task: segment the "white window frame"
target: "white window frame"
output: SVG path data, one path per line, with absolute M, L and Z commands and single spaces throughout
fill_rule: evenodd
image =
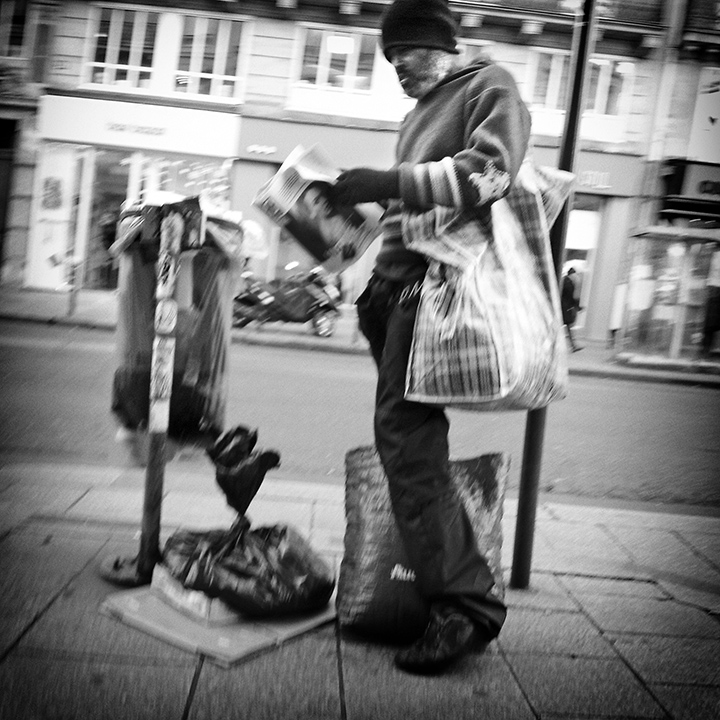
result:
M 181 94 L 189 96 L 219 98 L 237 98 L 241 95 L 242 83 L 241 71 L 243 63 L 242 53 L 245 42 L 247 24 L 240 20 L 199 15 L 184 15 L 183 16 L 183 26 L 181 38 L 184 34 L 184 23 L 191 16 L 195 23 L 193 42 L 188 70 L 180 70 L 177 62 L 174 74 L 175 85 L 181 77 L 188 77 L 188 91 Z M 225 59 L 232 34 L 232 26 L 235 22 L 240 23 L 237 58 L 234 74 L 229 75 L 219 71 Z M 210 21 L 217 21 L 218 25 L 213 56 L 213 67 L 211 72 L 204 72 L 202 68 L 204 59 L 208 25 Z M 200 82 L 203 78 L 211 80 L 210 93 L 199 93 Z M 232 91 L 228 96 L 219 91 L 229 84 L 233 87 Z
M 84 82 L 91 85 L 136 90 L 146 89 L 152 85 L 154 68 L 157 55 L 159 28 L 162 15 L 159 9 L 139 8 L 119 6 L 94 6 L 89 16 L 83 77 Z M 117 62 L 120 49 L 120 39 L 126 13 L 133 13 L 134 18 L 130 52 L 127 64 L 121 64 Z M 145 32 L 151 15 L 157 15 L 156 31 L 154 40 L 152 65 L 148 67 L 140 65 L 142 48 L 145 41 Z M 103 62 L 96 62 L 95 55 L 103 11 L 110 11 L 110 23 L 107 53 Z M 144 88 L 140 86 L 140 73 L 150 74 L 148 85 Z M 118 81 L 115 80 L 118 71 L 126 71 L 127 79 Z M 94 76 L 101 72 L 102 82 L 94 81 Z M 142 32 L 142 44 L 139 43 Z
M 620 115 L 627 111 L 634 80 L 635 68 L 635 63 L 629 60 L 606 56 L 596 56 L 589 59 L 589 66 L 600 67 L 598 84 L 593 100 L 592 107 L 587 107 L 591 100 L 586 96 L 586 103 L 585 113 L 591 113 L 599 115 Z M 607 113 L 607 106 L 611 84 L 613 70 L 617 66 L 619 70 L 619 74 L 625 78 L 630 78 L 623 80 L 618 102 L 618 109 L 616 113 Z
M 3 0 L 0 4 L 0 57 L 5 58 L 26 58 L 28 50 L 32 46 L 28 37 L 32 32 L 35 12 L 33 7 L 30 3 L 26 3 L 25 14 L 23 29 L 22 43 L 18 45 L 11 45 L 12 25 L 16 5 L 20 5 L 22 0 Z
M 1 0 L 0 5 L 0 57 L 5 68 L 6 80 L 9 86 L 12 82 L 17 83 L 17 90 L 22 93 L 27 87 L 42 84 L 45 78 L 46 66 L 49 61 L 49 46 L 53 23 L 51 10 L 36 3 L 27 2 L 21 44 L 10 45 L 15 7 L 19 0 Z
M 591 65 L 601 69 L 593 96 L 589 96 L 589 82 L 586 78 L 584 104 L 587 109 L 583 111 L 580 134 L 583 139 L 620 143 L 624 141 L 630 108 L 634 82 L 635 64 L 633 60 L 617 56 L 595 55 L 588 61 Z M 565 108 L 559 106 L 564 61 L 570 63 L 570 53 L 563 51 L 538 47 L 530 50 L 528 58 L 524 95 L 533 116 L 533 130 L 535 134 L 559 137 L 563 130 Z M 544 101 L 534 102 L 540 55 L 552 55 L 550 75 Z M 623 75 L 629 79 L 623 82 L 618 101 L 617 113 L 611 114 L 606 113 L 613 67 L 623 66 Z M 573 71 L 568 65 L 568 73 Z
M 286 106 L 290 110 L 378 120 L 400 121 L 416 102 L 404 94 L 393 69 L 375 43 L 373 66 L 369 88 L 357 88 L 354 75 L 360 54 L 361 36 L 372 36 L 375 40 L 379 34 L 377 30 L 365 28 L 351 28 L 308 23 L 298 25 L 296 30 L 291 80 Z M 327 84 L 332 54 L 327 52 L 327 40 L 334 34 L 352 37 L 355 41 L 355 51 L 349 55 L 342 86 Z M 315 83 L 301 80 L 302 76 L 306 37 L 309 30 L 320 31 L 323 35 Z
M 173 11 L 154 6 L 117 5 L 109 6 L 99 3 L 91 8 L 87 31 L 85 56 L 83 66 L 82 86 L 100 90 L 146 95 L 151 94 L 160 96 L 234 104 L 241 102 L 244 96 L 250 29 L 250 22 L 244 17 Z M 116 62 L 123 19 L 126 12 L 133 12 L 142 21 L 134 23 L 129 63 L 121 66 Z M 111 11 L 110 47 L 104 63 L 95 62 L 96 37 L 103 9 Z M 139 65 L 144 39 L 143 32 L 150 14 L 158 14 L 153 51 L 152 66 L 148 68 Z M 240 23 L 238 55 L 234 75 L 220 74 L 220 69 L 226 55 L 229 39 L 232 35 L 232 23 Z M 203 72 L 204 42 L 209 20 L 217 20 L 218 26 L 212 72 Z M 180 70 L 180 53 L 186 18 L 192 18 L 195 23 L 192 53 L 188 70 Z M 128 70 L 127 81 L 116 84 L 110 82 L 116 69 Z M 200 79 L 211 79 L 210 93 L 199 93 Z M 177 89 L 176 82 L 179 77 L 187 77 L 190 83 L 187 91 Z M 149 83 L 139 88 L 138 74 L 150 71 Z M 103 82 L 93 82 L 93 74 L 99 67 L 103 69 Z M 233 91 L 225 95 L 220 89 L 232 82 Z

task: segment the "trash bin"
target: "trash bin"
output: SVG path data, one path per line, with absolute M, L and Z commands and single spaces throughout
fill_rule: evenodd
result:
M 180 443 L 199 443 L 216 438 L 224 428 L 233 295 L 236 273 L 243 261 L 243 226 L 238 213 L 213 213 L 202 209 L 198 197 L 186 198 L 164 194 L 161 200 L 125 207 L 119 220 L 117 238 L 110 252 L 119 259 L 118 300 L 118 318 L 116 334 L 116 363 L 112 391 L 112 411 L 123 427 L 135 431 L 148 429 L 153 350 L 156 331 L 156 294 L 162 221 L 171 213 L 182 218 L 182 232 L 179 236 L 179 260 L 172 298 L 177 305 L 173 374 L 169 411 L 168 436 Z

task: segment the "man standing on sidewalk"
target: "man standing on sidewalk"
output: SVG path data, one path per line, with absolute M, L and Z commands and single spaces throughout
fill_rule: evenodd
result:
M 357 301 L 360 328 L 369 341 L 378 370 L 374 433 L 378 452 L 387 475 L 395 518 L 421 593 L 431 602 L 431 620 L 423 636 L 396 655 L 396 664 L 407 672 L 439 673 L 467 653 L 475 642 L 496 638 L 506 617 L 506 608 L 492 592 L 494 582 L 486 560 L 479 553 L 468 517 L 453 491 L 449 474 L 448 421 L 443 408 L 404 400 L 406 370 L 422 281 L 428 265 L 424 257 L 404 247 L 401 226 L 403 208 L 431 210 L 436 205 L 474 211 L 487 220 L 491 203 L 507 194 L 527 151 L 531 117 L 510 74 L 485 57 L 465 67 L 457 67 L 456 28 L 446 0 L 395 0 L 383 17 L 381 42 L 386 58 L 393 64 L 405 93 L 419 101 L 400 127 L 396 167 L 385 171 L 357 167 L 341 174 L 334 189 L 335 203 L 389 202 L 383 221 L 383 242 L 370 283 Z

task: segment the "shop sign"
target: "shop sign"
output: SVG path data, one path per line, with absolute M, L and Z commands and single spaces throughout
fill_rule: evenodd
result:
M 40 98 L 39 131 L 44 139 L 64 142 L 116 147 L 227 158 L 237 156 L 240 131 L 240 116 L 231 113 L 191 108 L 184 108 L 90 98 L 49 95 Z
M 595 151 L 596 150 L 581 150 L 576 154 L 573 172 L 576 176 L 575 191 L 601 195 L 623 197 L 632 197 L 637 193 L 643 166 L 641 158 L 636 155 Z M 536 145 L 532 151 L 536 164 L 557 167 L 558 159 L 558 149 Z
M 578 173 L 576 182 L 579 187 L 597 190 L 606 190 L 611 188 L 610 173 L 606 171 L 590 170 L 585 170 Z

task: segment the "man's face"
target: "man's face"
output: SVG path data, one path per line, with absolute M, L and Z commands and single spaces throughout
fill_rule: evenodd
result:
M 404 91 L 408 96 L 418 99 L 426 94 L 443 78 L 447 71 L 448 61 L 448 53 L 435 49 L 418 47 L 400 46 L 389 50 L 390 60 L 397 74 L 401 85 Z

